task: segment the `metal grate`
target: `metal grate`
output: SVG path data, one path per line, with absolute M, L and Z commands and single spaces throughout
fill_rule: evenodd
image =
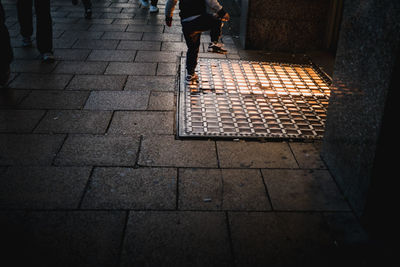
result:
M 181 58 L 181 70 L 178 115 L 178 136 L 183 137 L 212 137 L 235 138 L 279 138 L 302 139 L 320 139 L 323 135 L 330 92 L 330 79 L 313 65 L 283 64 L 279 63 L 240 61 L 242 60 L 199 59 L 197 70 L 199 81 L 195 84 L 186 85 L 184 81 L 185 73 L 185 59 Z

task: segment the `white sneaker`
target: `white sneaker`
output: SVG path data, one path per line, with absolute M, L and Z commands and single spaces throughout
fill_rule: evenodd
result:
M 149 7 L 149 3 L 148 0 L 141 0 L 141 3 L 143 7 L 148 8 Z
M 159 10 L 160 9 L 156 6 L 151 5 L 150 8 L 149 12 L 152 13 L 157 13 Z

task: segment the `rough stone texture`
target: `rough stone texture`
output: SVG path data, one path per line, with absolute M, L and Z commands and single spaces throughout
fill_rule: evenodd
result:
M 311 211 L 328 210 L 350 210 L 350 209 L 331 176 L 328 171 L 322 170 L 315 170 L 311 171 L 303 170 L 262 170 L 263 176 L 264 178 L 271 197 L 272 205 L 276 210 L 306 210 Z
M 19 110 L 15 111 L 9 110 L 0 110 L 0 132 L 5 133 L 9 132 L 24 133 L 31 132 L 46 112 L 42 110 Z
M 121 266 L 143 265 L 156 266 L 230 266 L 232 264 L 228 237 L 225 226 L 226 221 L 224 213 L 192 212 L 153 212 L 149 213 L 139 212 L 132 212 L 129 217 L 123 249 L 121 262 Z
M 157 77 L 151 76 L 129 76 L 126 84 L 124 89 L 127 90 L 131 90 L 148 89 L 160 91 L 174 91 L 176 87 L 175 78 L 175 76 L 155 76 Z
M 91 168 L 83 167 L 25 167 L 15 166 L 9 168 L 0 180 L 0 194 L 2 197 L 0 204 L 0 209 L 20 209 L 24 208 L 37 209 L 76 209 L 84 192 L 85 186 L 89 177 Z
M 68 85 L 67 89 L 76 90 L 122 90 L 123 87 L 126 80 L 126 76 L 124 75 L 75 75 L 71 81 Z
M 96 110 L 143 110 L 147 108 L 147 104 L 149 96 L 149 92 L 147 91 L 99 91 L 92 91 L 85 105 L 85 109 Z
M 20 88 L 25 89 L 23 88 L 36 89 L 50 89 L 54 90 L 58 89 L 63 90 L 71 79 L 73 75 L 65 74 L 40 74 L 22 73 L 11 83 L 10 87 L 15 88 Z
M 217 161 L 215 147 L 215 143 L 210 141 L 187 141 L 175 140 L 173 136 L 148 136 L 143 139 L 141 152 L 139 159 L 139 164 L 145 166 L 154 166 L 197 167 L 217 167 Z M 196 150 L 196 154 L 192 152 Z
M 220 160 L 221 167 L 226 168 L 298 168 L 297 164 L 291 152 L 287 143 L 277 143 L 273 142 L 269 143 L 247 142 L 217 142 L 219 160 Z
M 55 90 L 47 91 L 38 90 L 32 92 L 21 102 L 20 107 L 25 109 L 29 108 L 42 109 L 81 109 L 85 103 L 88 97 L 89 93 L 81 91 L 73 92 Z
M 137 169 L 127 168 L 96 168 L 93 174 L 86 194 L 82 204 L 82 208 L 93 209 L 140 209 L 171 210 L 175 208 L 176 204 L 176 179 L 177 173 L 175 169 L 155 168 L 156 169 L 146 168 Z
M 137 137 L 104 136 L 79 135 L 72 135 L 67 138 L 55 161 L 56 165 L 69 165 L 82 166 L 86 165 L 115 166 L 134 166 L 137 155 L 139 140 Z
M 40 133 L 77 133 L 98 134 L 105 133 L 107 127 L 111 118 L 112 112 L 108 111 L 99 111 L 77 110 L 53 110 L 48 112 L 47 112 L 45 117 L 41 121 L 37 127 L 36 126 L 35 132 Z

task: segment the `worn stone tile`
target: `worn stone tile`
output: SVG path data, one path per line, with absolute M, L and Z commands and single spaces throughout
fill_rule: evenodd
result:
M 92 91 L 85 105 L 85 109 L 98 110 L 146 110 L 149 96 L 149 91 Z
M 135 59 L 135 62 L 165 62 L 174 63 L 178 62 L 178 59 L 179 53 L 173 52 L 150 51 L 149 51 L 138 51 L 137 55 Z
M 139 156 L 139 164 L 145 166 L 164 166 L 187 167 L 217 167 L 217 162 L 215 144 L 213 141 L 187 140 L 175 140 L 173 135 L 162 135 L 158 136 L 145 136 L 142 142 L 141 152 Z
M 66 38 L 70 39 L 74 38 L 78 39 L 99 39 L 105 34 L 104 31 L 75 31 L 67 30 L 65 31 L 64 31 L 60 38 Z
M 118 45 L 117 49 L 126 50 L 147 50 L 160 51 L 161 43 L 162 42 L 152 41 L 138 41 L 122 40 Z
M 128 76 L 122 75 L 75 75 L 71 81 L 68 85 L 66 89 L 71 90 L 122 90 L 126 80 Z
M 260 211 L 271 210 L 271 206 L 269 202 L 263 181 L 260 173 L 258 170 L 226 169 L 222 169 L 223 189 L 224 192 L 223 197 L 223 210 L 258 210 Z
M 219 160 L 222 168 L 298 168 L 297 164 L 293 156 L 287 143 L 283 142 L 270 142 L 266 143 L 252 142 L 226 142 L 222 141 L 217 143 Z
M 183 40 L 182 35 L 182 34 L 165 33 L 151 32 L 145 32 L 143 35 L 143 40 L 148 41 L 162 41 L 175 42 L 179 42 Z
M 326 169 L 325 165 L 321 159 L 319 151 L 316 148 L 313 143 L 291 143 L 293 142 L 289 143 L 290 147 L 293 152 L 296 159 L 298 163 L 300 168 L 307 169 Z
M 141 40 L 142 38 L 143 33 L 131 32 L 105 32 L 101 39 L 106 40 Z
M 103 74 L 106 69 L 108 63 L 106 62 L 92 62 L 72 61 L 63 61 L 59 63 L 53 73 L 79 74 Z
M 32 131 L 43 116 L 46 112 L 43 110 L 0 110 L 0 132 L 10 132 L 23 133 L 32 132 Z
M 67 30 L 80 31 L 84 31 L 89 29 L 90 25 L 91 24 L 87 24 L 69 23 L 55 23 L 53 26 L 53 30 Z M 79 14 L 79 18 L 80 17 L 83 15 L 81 11 Z
M 126 30 L 127 26 L 128 25 L 120 24 L 113 24 L 107 25 L 97 24 L 93 24 L 89 29 L 89 31 L 102 31 L 107 32 L 114 31 L 123 32 Z
M 1 176 L 0 183 L 0 194 L 2 197 L 0 204 L 0 209 L 76 209 L 78 206 L 88 179 L 90 174 L 91 168 L 65 167 L 35 167 L 27 167 L 15 166 L 10 168 Z
M 179 199 L 178 206 L 179 210 L 222 210 L 224 188 L 223 186 L 221 169 L 179 169 Z
M 12 109 L 16 108 L 19 103 L 32 91 L 28 90 L 24 90 L 14 89 L 7 88 L 9 89 L 3 89 L 0 93 L 0 109 Z
M 145 265 L 150 266 L 232 266 L 228 234 L 225 216 L 223 213 L 195 212 L 131 212 L 129 218 L 123 248 L 121 262 L 121 266 L 141 266 Z
M 38 90 L 32 92 L 18 105 L 22 108 L 50 109 L 79 109 L 83 107 L 87 98 L 88 98 L 89 92 L 81 91 L 76 91 L 72 92 L 68 91 L 61 91 L 57 90 L 45 91 Z
M 170 110 L 170 111 L 174 110 L 175 105 L 174 100 L 174 93 L 170 92 L 160 92 L 152 91 L 150 95 L 149 105 L 148 106 L 148 110 Z
M 65 142 L 61 150 L 55 160 L 56 165 L 77 166 L 89 166 L 93 165 L 98 166 L 134 166 L 136 159 L 139 146 L 139 137 L 129 136 L 110 136 L 88 135 L 70 135 Z
M 141 168 L 137 169 L 129 168 L 96 168 L 92 176 L 88 189 L 82 204 L 82 208 L 95 209 L 154 209 L 158 210 L 167 209 L 174 209 L 176 205 L 176 185 L 177 173 L 176 169 L 156 168 Z
M 105 74 L 109 74 L 128 75 L 155 75 L 156 73 L 157 64 L 155 63 L 144 63 L 116 62 L 111 62 L 108 66 L 106 70 Z
M 304 213 L 263 213 L 257 212 L 251 213 L 233 212 L 229 214 L 229 221 L 236 266 L 275 266 L 279 267 L 288 266 L 325 266 L 330 260 L 334 259 L 334 255 L 327 255 L 327 252 L 333 249 L 333 241 L 320 214 Z
M 143 33 L 150 32 L 159 32 L 159 33 L 163 32 L 164 28 L 164 26 L 160 25 L 135 25 L 129 24 L 126 30 L 128 32 L 145 32 Z
M 141 111 L 137 112 L 131 111 L 125 112 L 115 112 L 108 133 L 119 134 L 132 134 L 137 135 L 160 134 L 173 134 L 174 116 L 174 112 L 149 112 Z
M 252 210 L 272 210 L 268 200 L 262 178 L 258 170 L 218 169 L 181 169 L 179 177 L 179 208 L 193 210 Z
M 15 59 L 10 65 L 11 72 L 19 72 L 40 73 L 49 73 L 53 71 L 53 70 L 56 66 L 58 62 L 50 63 L 43 64 L 41 60 L 21 60 Z
M 126 90 L 138 90 L 145 89 L 149 90 L 166 91 L 175 91 L 177 87 L 176 88 L 177 82 L 176 84 L 175 76 L 128 76 L 128 79 L 124 88 Z
M 73 46 L 73 48 L 95 49 L 114 49 L 117 47 L 118 43 L 118 41 L 116 40 L 109 40 L 83 39 L 79 39 Z
M 69 133 L 98 134 L 105 133 L 106 130 L 112 115 L 112 111 L 100 111 L 78 110 L 50 110 L 35 129 L 35 133 Z
M 31 134 L 0 134 L 0 165 L 31 165 L 35 164 L 44 165 L 50 165 L 57 152 L 64 141 L 65 135 L 53 135 Z
M 36 60 L 40 58 L 40 52 L 34 47 L 29 48 L 17 47 L 13 47 L 13 53 L 14 59 L 18 59 L 27 60 L 32 59 L 32 60 L 36 59 Z
M 92 50 L 92 51 L 87 60 L 90 61 L 133 61 L 135 57 L 136 51 L 109 50 Z
M 270 195 L 273 208 L 279 210 L 304 210 L 319 211 L 323 210 L 327 211 L 334 210 L 349 210 L 349 207 L 346 202 L 328 171 L 324 170 L 315 170 L 311 171 L 303 170 L 262 170 L 263 176 Z
M 2 239 L 7 245 L 7 258 L 9 257 L 16 266 L 57 266 L 61 267 L 76 266 L 118 266 L 119 254 L 121 241 L 123 234 L 126 217 L 126 212 L 120 211 L 33 211 L 29 212 L 4 212 L 0 213 L 1 225 L 5 226 L 0 230 L 2 235 Z
M 80 61 L 84 61 L 88 56 L 90 52 L 90 49 L 78 49 L 64 48 L 54 49 L 54 55 L 57 59 L 58 60 L 63 60 Z
M 172 75 L 176 75 L 178 71 L 177 64 L 175 63 L 158 63 L 157 71 L 157 75 L 167 75 L 171 76 Z
M 185 42 L 163 42 L 162 44 L 161 51 L 179 51 L 179 52 L 183 51 L 187 51 L 187 46 Z
M 11 88 L 34 89 L 58 89 L 63 90 L 65 87 L 71 79 L 73 75 L 65 74 L 40 74 L 26 73 L 22 73 L 15 78 L 10 85 Z

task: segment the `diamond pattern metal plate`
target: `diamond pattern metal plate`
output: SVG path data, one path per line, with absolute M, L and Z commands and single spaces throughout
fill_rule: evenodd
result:
M 323 135 L 330 92 L 330 78 L 312 64 L 306 65 L 219 59 L 212 59 L 202 58 L 198 60 L 197 73 L 199 77 L 198 82 L 191 84 L 185 84 L 185 58 L 181 58 L 180 86 L 178 106 L 178 137 L 210 137 L 227 138 L 300 139 L 320 139 Z

